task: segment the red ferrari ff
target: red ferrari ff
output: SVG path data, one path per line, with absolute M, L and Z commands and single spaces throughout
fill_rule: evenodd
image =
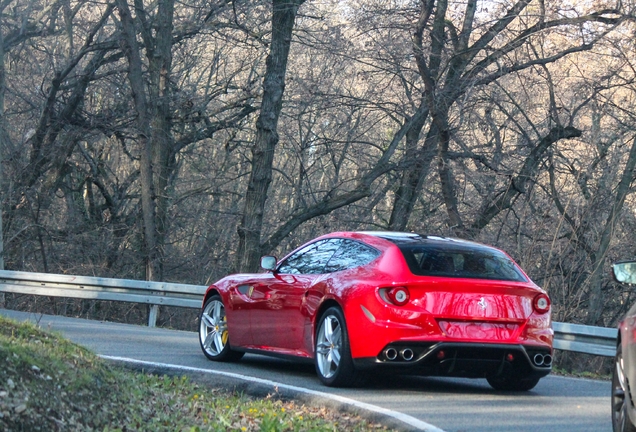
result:
M 612 378 L 612 414 L 613 432 L 636 432 L 636 409 L 634 405 L 634 398 L 633 385 L 636 381 L 636 303 L 629 310 L 618 325 L 617 348 Z M 616 281 L 630 285 L 636 285 L 636 261 L 626 261 L 613 264 L 612 268 L 614 277 Z
M 199 339 L 204 354 L 213 361 L 236 361 L 248 352 L 304 359 L 314 363 L 320 380 L 327 386 L 348 386 L 356 384 L 368 371 L 381 368 L 395 373 L 484 378 L 497 390 L 529 390 L 551 371 L 553 332 L 551 328 L 550 301 L 546 293 L 533 282 L 507 254 L 490 246 L 452 238 L 393 232 L 337 232 L 319 237 L 300 247 L 278 262 L 275 257 L 266 256 L 260 261 L 265 273 L 230 275 L 210 286 L 205 295 L 200 316 Z

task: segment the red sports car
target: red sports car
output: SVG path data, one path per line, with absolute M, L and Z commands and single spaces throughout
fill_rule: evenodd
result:
M 265 273 L 228 275 L 208 288 L 200 316 L 199 340 L 204 353 L 210 360 L 231 361 L 240 359 L 245 352 L 291 357 L 314 362 L 319 379 L 327 386 L 348 386 L 356 384 L 368 371 L 381 368 L 395 373 L 482 378 L 486 378 L 492 387 L 501 390 L 529 390 L 551 371 L 553 333 L 551 326 L 549 298 L 507 254 L 490 246 L 452 238 L 393 232 L 337 232 L 319 237 L 300 247 L 278 262 L 275 257 L 266 256 L 260 261 Z

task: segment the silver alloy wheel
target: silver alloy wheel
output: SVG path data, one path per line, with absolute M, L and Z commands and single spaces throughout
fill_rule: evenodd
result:
M 619 351 L 616 356 L 612 395 L 613 422 L 616 430 L 622 431 L 625 430 L 626 422 L 629 422 L 627 411 L 626 413 L 627 407 L 625 398 L 627 390 L 627 386 L 624 373 L 622 353 Z
M 199 334 L 202 346 L 211 356 L 219 356 L 227 344 L 228 338 L 227 324 L 224 305 L 220 300 L 213 300 L 207 303 L 201 315 Z
M 336 373 L 341 360 L 342 344 L 342 327 L 337 317 L 333 315 L 327 315 L 324 318 L 318 333 L 316 343 L 316 348 L 317 364 L 321 375 L 325 378 L 330 378 Z

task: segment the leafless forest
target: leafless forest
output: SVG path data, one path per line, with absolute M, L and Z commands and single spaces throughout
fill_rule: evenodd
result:
M 403 230 L 473 239 L 506 249 L 552 297 L 554 320 L 612 326 L 636 298 L 630 289 L 611 282 L 609 263 L 636 256 L 636 4 L 631 0 L 251 0 L 155 0 L 0 0 L 0 137 L 3 257 L 5 269 L 206 284 L 230 272 L 253 270 L 261 253 L 280 255 L 319 234 L 337 230 Z M 7 295 L 7 307 L 24 307 L 29 302 L 83 315 L 97 306 L 69 300 L 28 299 Z

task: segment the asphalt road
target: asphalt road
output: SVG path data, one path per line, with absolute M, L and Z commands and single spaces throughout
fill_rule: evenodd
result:
M 275 391 L 273 384 L 253 384 L 248 380 L 233 378 L 231 374 L 268 380 L 317 392 L 328 393 L 405 415 L 446 431 L 506 431 L 583 431 L 598 432 L 611 431 L 610 394 L 610 382 L 548 375 L 531 392 L 507 393 L 494 391 L 484 380 L 392 376 L 388 377 L 378 376 L 363 388 L 349 389 L 333 389 L 322 386 L 317 379 L 313 366 L 257 355 L 246 355 L 240 362 L 231 364 L 210 362 L 201 354 L 196 333 L 18 312 L 0 309 L 1 314 L 20 320 L 33 320 L 43 328 L 49 328 L 60 332 L 66 337 L 89 348 L 100 355 L 132 359 L 159 364 L 176 365 L 190 369 L 190 373 L 205 375 L 205 381 L 226 386 L 235 383 L 237 387 L 253 393 Z

